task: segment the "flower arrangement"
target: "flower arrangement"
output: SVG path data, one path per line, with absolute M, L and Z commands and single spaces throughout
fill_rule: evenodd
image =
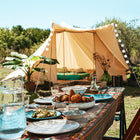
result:
M 101 65 L 101 66 L 104 71 L 108 71 L 108 69 L 112 66 L 110 64 L 110 62 L 111 64 L 110 59 L 106 59 L 105 57 L 98 54 L 99 53 L 94 53 L 93 56 L 94 59 L 98 61 Z
M 110 62 L 111 64 L 110 59 L 106 59 L 105 57 L 98 54 L 99 53 L 94 53 L 93 56 L 93 58 L 99 62 L 104 72 L 104 74 L 102 76 L 101 81 L 106 81 L 108 85 L 111 84 L 111 77 L 108 72 L 108 69 L 111 67 Z

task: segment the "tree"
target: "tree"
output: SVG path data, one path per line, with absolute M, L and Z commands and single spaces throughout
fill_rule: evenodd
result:
M 10 52 L 15 51 L 19 52 L 20 53 L 24 53 L 29 56 L 30 55 L 41 45 L 44 40 L 46 40 L 49 35 L 50 31 L 49 29 L 45 29 L 45 30 L 37 28 L 31 28 L 25 29 L 20 25 L 16 25 L 18 26 L 13 26 L 11 30 L 7 28 L 0 28 L 0 63 L 3 62 L 4 58 L 9 55 L 10 55 Z
M 18 26 L 13 26 L 11 30 L 11 33 L 12 31 L 15 35 L 16 33 L 16 36 L 20 36 L 22 33 L 23 31 L 24 33 L 24 30 L 22 26 L 20 25 L 16 25 Z
M 26 29 L 25 33 L 26 31 L 25 36 L 27 37 L 32 41 L 32 45 L 34 45 L 34 43 L 42 42 L 43 39 L 43 41 L 49 36 L 50 30 L 46 30 L 35 28 L 29 28 L 27 29 Z

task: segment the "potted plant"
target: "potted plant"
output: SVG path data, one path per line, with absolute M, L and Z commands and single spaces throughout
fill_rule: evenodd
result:
M 3 63 L 2 66 L 8 68 L 15 69 L 13 70 L 17 69 L 21 69 L 25 74 L 25 87 L 27 91 L 34 91 L 35 87 L 35 84 L 31 79 L 32 74 L 36 71 L 40 72 L 41 71 L 47 71 L 43 68 L 39 68 L 38 65 L 41 63 L 52 65 L 57 64 L 55 63 L 59 63 L 56 59 L 48 58 L 47 58 L 43 56 L 32 56 L 28 57 L 24 54 L 21 54 L 17 52 L 11 52 L 11 56 L 5 58 L 6 62 Z M 33 65 L 33 61 L 38 62 L 34 64 Z

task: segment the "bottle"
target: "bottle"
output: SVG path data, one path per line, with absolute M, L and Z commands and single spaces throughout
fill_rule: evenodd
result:
M 92 75 L 91 87 L 90 88 L 90 93 L 95 94 L 97 94 L 99 91 L 98 87 L 96 83 L 96 75 Z

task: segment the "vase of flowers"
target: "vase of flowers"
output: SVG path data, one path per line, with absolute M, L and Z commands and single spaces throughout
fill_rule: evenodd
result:
M 94 53 L 93 55 L 94 59 L 98 61 L 100 64 L 104 72 L 102 76 L 101 81 L 106 81 L 108 86 L 109 85 L 111 84 L 111 77 L 108 72 L 108 69 L 111 67 L 110 62 L 111 64 L 110 59 L 106 59 L 103 55 L 99 55 L 98 53 Z

